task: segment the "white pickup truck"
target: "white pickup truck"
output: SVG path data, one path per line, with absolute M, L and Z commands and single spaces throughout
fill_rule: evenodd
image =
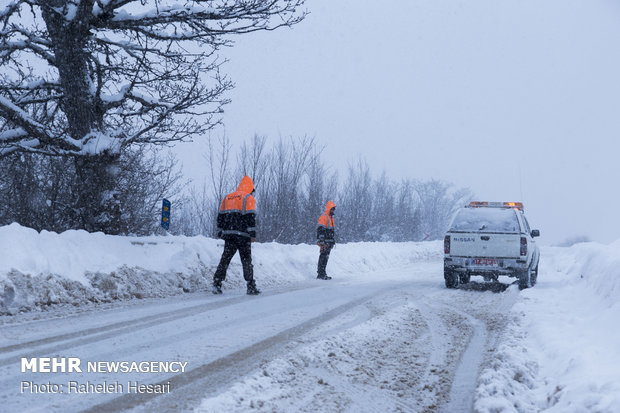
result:
M 523 204 L 519 202 L 473 202 L 457 212 L 444 239 L 444 276 L 446 287 L 455 288 L 460 284 L 469 283 L 471 275 L 482 275 L 486 281 L 497 280 L 500 274 L 518 278 L 519 287 L 523 289 L 535 285 L 538 276 L 539 250 L 534 238 L 540 235 L 539 230 L 531 230 L 524 214 Z

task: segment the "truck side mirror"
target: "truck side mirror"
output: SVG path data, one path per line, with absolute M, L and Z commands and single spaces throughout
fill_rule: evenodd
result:
M 534 237 L 539 237 L 540 235 L 540 231 L 536 229 L 531 231 L 531 236 Z

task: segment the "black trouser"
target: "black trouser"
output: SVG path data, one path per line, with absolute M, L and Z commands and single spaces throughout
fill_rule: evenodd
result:
M 322 251 L 321 250 L 318 262 L 318 274 L 319 276 L 323 276 L 327 275 L 326 272 L 326 267 L 332 247 L 333 249 L 333 244 L 326 244 L 326 248 Z
M 222 281 L 226 278 L 227 269 L 231 260 L 237 251 L 238 249 L 241 260 L 244 278 L 247 283 L 253 283 L 253 269 L 251 253 L 251 243 L 250 238 L 236 235 L 227 235 L 224 239 L 225 241 L 224 250 L 219 264 L 213 278 L 214 284 L 221 285 Z

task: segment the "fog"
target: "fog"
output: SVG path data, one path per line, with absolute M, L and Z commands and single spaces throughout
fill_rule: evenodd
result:
M 343 169 L 360 155 L 367 159 L 375 175 L 385 171 L 391 178 L 440 179 L 472 190 L 480 201 L 523 201 L 532 227 L 540 230 L 542 244 L 554 244 L 578 235 L 606 243 L 620 238 L 620 224 L 615 212 L 620 202 L 616 181 L 620 176 L 617 160 L 620 98 L 620 4 L 611 0 L 493 1 L 418 1 L 308 0 L 309 17 L 295 27 L 237 37 L 235 46 L 221 52 L 229 60 L 222 69 L 236 84 L 222 118 L 225 126 L 213 132 L 213 136 L 225 133 L 236 146 L 256 133 L 275 141 L 281 137 L 309 135 L 325 146 L 324 160 L 335 169 Z M 200 153 L 207 150 L 204 142 L 179 147 L 189 177 L 207 174 Z

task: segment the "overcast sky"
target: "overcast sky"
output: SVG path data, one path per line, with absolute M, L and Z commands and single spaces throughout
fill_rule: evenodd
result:
M 310 135 L 327 146 L 324 160 L 331 166 L 344 168 L 361 153 L 378 176 L 384 169 L 391 178 L 440 179 L 472 190 L 480 201 L 524 201 L 531 226 L 542 231 L 541 243 L 549 245 L 580 234 L 605 243 L 620 238 L 619 142 L 620 116 L 620 2 L 612 0 L 402 0 L 307 0 L 308 17 L 294 28 L 237 37 L 236 46 L 223 52 L 230 61 L 222 68 L 236 84 L 224 113 L 225 133 L 236 146 L 256 133 L 268 136 L 272 142 L 282 137 Z M 184 157 L 190 176 L 206 172 L 194 146 Z

